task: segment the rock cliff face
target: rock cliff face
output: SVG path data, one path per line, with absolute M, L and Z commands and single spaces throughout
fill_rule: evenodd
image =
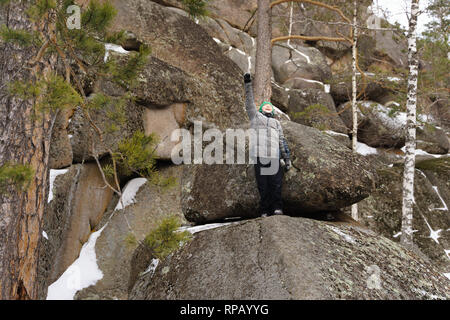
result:
M 133 265 L 132 256 L 138 246 L 139 242 L 143 240 L 149 231 L 157 227 L 162 218 L 172 214 L 182 217 L 179 186 L 165 190 L 152 186 L 147 182 L 139 188 L 135 198 L 135 203 L 122 209 L 113 210 L 106 213 L 100 226 L 105 226 L 96 243 L 97 264 L 103 273 L 103 278 L 94 285 L 77 293 L 77 299 L 127 299 L 131 278 L 131 269 Z M 181 167 L 169 167 L 161 169 L 161 174 L 166 177 L 170 176 L 179 178 L 181 174 Z M 129 241 L 131 235 L 135 236 L 135 241 Z
M 87 120 L 79 109 L 58 115 L 52 138 L 49 161 L 52 199 L 47 205 L 40 242 L 39 279 L 39 297 L 45 300 L 48 287 L 62 276 L 88 246 L 95 256 L 90 257 L 100 272 L 99 279 L 72 292 L 71 297 L 80 299 L 449 299 L 449 281 L 442 274 L 449 274 L 450 248 L 449 122 L 447 101 L 438 99 L 418 130 L 418 142 L 414 221 L 416 249 L 409 251 L 397 244 L 401 220 L 402 149 L 404 144 L 401 106 L 392 101 L 394 93 L 390 85 L 403 83 L 395 71 L 406 63 L 404 39 L 383 33 L 366 34 L 360 42 L 361 64 L 364 70 L 383 70 L 383 77 L 368 72 L 365 85 L 358 85 L 361 95 L 357 154 L 351 151 L 349 134 L 352 126 L 348 102 L 351 85 L 349 46 L 329 42 L 278 42 L 273 49 L 272 102 L 284 113 L 282 125 L 292 153 L 293 168 L 284 176 L 283 195 L 287 216 L 258 219 L 258 194 L 252 165 L 193 164 L 176 166 L 171 161 L 171 152 L 177 141 L 170 140 L 173 130 L 186 129 L 192 133 L 194 121 L 201 121 L 204 129 L 249 128 L 244 106 L 243 72 L 254 72 L 256 43 L 255 24 L 252 14 L 257 1 L 211 0 L 209 6 L 210 16 L 197 22 L 189 18 L 179 0 L 112 0 L 118 12 L 113 30 L 127 30 L 126 54 L 109 53 L 121 61 L 127 61 L 141 43 L 150 45 L 152 52 L 131 93 L 134 100 L 125 106 L 125 121 L 117 132 L 105 136 L 107 146 L 114 151 L 119 141 L 138 131 L 157 134 L 161 141 L 156 150 L 158 157 L 157 167 L 164 177 L 176 177 L 178 185 L 165 191 L 134 175 L 119 177 L 121 187 L 134 186 L 125 208 L 118 206 L 119 200 L 106 186 L 93 159 L 91 145 L 99 138 L 89 130 Z M 179 215 L 188 226 L 219 222 L 218 228 L 197 233 L 192 241 L 154 267 L 153 253 L 140 241 L 170 214 Z M 112 104 L 91 114 L 103 129 L 109 126 L 108 111 L 126 92 L 111 82 L 94 80 L 90 87 L 91 99 L 101 90 L 111 97 Z M 314 23 L 303 26 L 296 24 L 293 33 L 336 35 L 333 28 L 321 29 Z M 273 34 L 281 36 L 287 15 L 277 15 Z M 361 218 L 358 223 L 349 218 L 349 205 L 358 202 Z M 104 165 L 110 161 L 105 148 L 94 149 Z M 339 217 L 334 221 L 322 221 L 329 212 Z M 311 13 L 309 6 L 296 20 Z M 243 220 L 229 225 L 229 221 L 237 218 Z M 288 10 L 286 4 L 276 10 Z
M 450 173 L 448 166 L 450 162 L 450 158 L 438 158 L 429 160 L 418 161 L 415 176 L 415 200 L 413 224 L 415 246 L 435 265 L 445 273 L 450 273 L 449 249 L 450 245 L 450 233 L 448 229 L 450 225 L 450 217 L 447 204 L 450 200 Z M 401 222 L 401 204 L 402 166 L 395 167 L 379 170 L 379 181 L 375 192 L 359 203 L 361 215 L 361 222 L 369 228 L 394 241 L 399 241 Z
M 40 267 L 39 278 L 41 291 L 45 291 L 50 284 L 58 279 L 62 274 L 77 258 L 83 245 L 88 239 L 92 232 L 99 224 L 113 197 L 112 191 L 104 187 L 104 183 L 96 164 L 92 163 L 85 164 L 75 164 L 67 169 L 58 171 L 51 171 L 50 176 L 55 175 L 54 182 L 50 191 L 53 196 L 48 205 L 42 229 L 46 236 L 41 238 L 40 257 Z

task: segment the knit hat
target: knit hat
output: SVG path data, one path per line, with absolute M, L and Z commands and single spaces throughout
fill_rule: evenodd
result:
M 272 109 L 272 116 L 274 113 L 274 107 L 272 103 L 267 101 L 265 101 L 260 105 L 259 112 L 263 112 L 262 107 L 263 109 L 263 106 L 267 104 L 271 105 Z

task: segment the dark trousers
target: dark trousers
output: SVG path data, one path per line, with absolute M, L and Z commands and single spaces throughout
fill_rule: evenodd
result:
M 270 166 L 270 163 L 266 164 L 261 163 L 258 157 L 257 162 L 254 166 L 255 168 L 255 172 L 256 180 L 260 196 L 260 208 L 261 213 L 271 214 L 278 209 L 282 209 L 282 200 L 281 193 L 282 189 L 283 169 L 280 163 L 276 173 L 272 175 L 261 175 L 261 168 Z

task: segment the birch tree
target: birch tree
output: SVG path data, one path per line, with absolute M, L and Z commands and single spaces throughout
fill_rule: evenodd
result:
M 357 52 L 358 54 L 357 47 L 358 32 L 357 23 L 357 0 L 354 0 L 353 17 L 353 26 L 352 59 L 352 116 L 353 120 L 352 135 L 352 149 L 354 153 L 356 153 L 357 147 L 357 133 L 358 129 L 357 104 Z M 351 206 L 351 215 L 354 220 L 358 220 L 358 206 L 356 203 Z
M 271 93 L 271 78 L 272 74 L 271 67 L 271 56 L 272 46 L 275 42 L 282 41 L 287 41 L 290 46 L 290 39 L 296 39 L 308 41 L 324 41 L 345 42 L 353 44 L 353 31 L 352 22 L 344 13 L 341 9 L 336 6 L 330 5 L 319 1 L 309 0 L 279 0 L 272 2 L 269 0 L 258 0 L 257 15 L 257 42 L 254 91 L 255 89 L 255 101 L 257 105 L 265 101 L 270 101 Z M 293 2 L 305 3 L 332 11 L 337 14 L 348 28 L 348 36 L 339 32 L 339 36 L 335 37 L 323 36 L 314 36 L 292 35 L 292 22 Z M 272 29 L 271 25 L 272 15 L 271 11 L 273 7 L 287 2 L 291 2 L 290 11 L 290 18 L 289 35 L 272 38 Z M 363 80 L 364 86 L 366 85 L 364 72 L 359 67 L 356 58 L 356 67 L 361 74 Z M 357 48 L 355 55 L 357 57 Z
M 401 243 L 410 248 L 413 244 L 413 231 L 412 227 L 413 219 L 414 193 L 415 152 L 416 142 L 416 112 L 417 100 L 418 66 L 417 49 L 416 44 L 417 40 L 416 31 L 419 12 L 419 0 L 411 0 L 411 9 L 409 21 L 408 44 L 408 59 L 409 71 L 407 87 L 407 113 L 406 128 L 405 157 L 403 179 L 403 195 L 402 210 Z

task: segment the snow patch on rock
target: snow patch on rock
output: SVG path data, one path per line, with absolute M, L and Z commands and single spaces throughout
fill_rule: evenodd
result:
M 127 54 L 130 52 L 126 50 L 121 46 L 116 44 L 107 43 L 106 45 L 105 43 L 105 51 L 104 62 L 106 62 L 109 56 L 110 51 L 122 54 Z
M 147 268 L 142 274 L 142 275 L 146 274 L 150 272 L 152 274 L 154 273 L 156 269 L 159 264 L 160 260 L 155 258 L 151 260 L 151 262 Z
M 68 169 L 58 169 L 60 170 L 55 169 L 51 169 L 50 172 L 50 183 L 49 190 L 48 203 L 50 203 L 53 199 L 53 188 L 54 182 L 57 176 L 64 174 L 68 172 Z
M 122 193 L 122 195 L 119 201 L 114 210 L 114 211 L 123 209 L 134 202 L 135 201 L 135 197 L 141 186 L 147 182 L 147 179 L 143 178 L 137 178 L 130 180 L 126 185 Z
M 344 238 L 344 240 L 350 243 L 355 244 L 356 244 L 356 242 L 354 238 L 349 235 L 345 233 L 339 229 L 333 226 L 330 226 L 329 228 L 336 233 Z
M 177 230 L 178 232 L 187 231 L 191 233 L 192 234 L 203 231 L 217 228 L 229 225 L 234 224 L 233 222 L 229 222 L 227 223 L 214 223 L 196 226 L 192 226 L 181 227 Z
M 378 152 L 376 148 L 371 147 L 366 144 L 359 142 L 357 142 L 356 152 L 361 155 L 365 156 L 373 154 L 377 154 Z
M 441 196 L 440 194 L 437 186 L 432 186 L 432 187 L 438 196 L 440 200 L 443 205 L 444 206 L 440 208 L 436 208 L 433 210 L 448 211 L 448 208 L 445 202 Z
M 78 259 L 74 261 L 72 265 L 63 273 L 59 279 L 49 286 L 47 296 L 47 300 L 73 300 L 76 292 L 83 289 L 96 284 L 97 281 L 103 278 L 103 272 L 98 268 L 95 250 L 95 245 L 98 238 L 105 227 L 91 234 L 87 242 L 83 246 L 80 252 Z

